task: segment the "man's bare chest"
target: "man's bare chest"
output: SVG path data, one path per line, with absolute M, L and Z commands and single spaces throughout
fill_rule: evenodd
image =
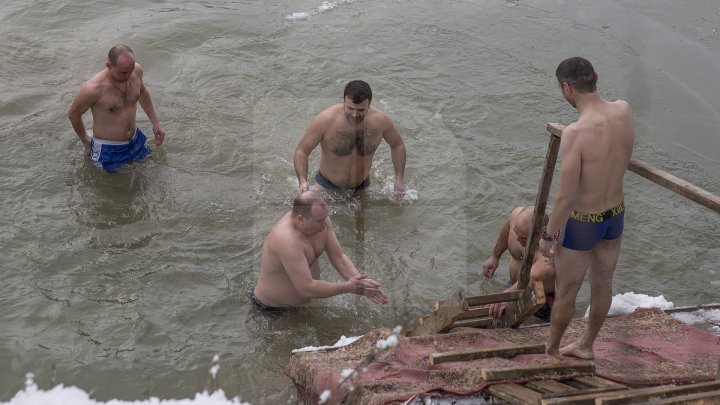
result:
M 362 156 L 366 156 L 374 154 L 378 147 L 382 139 L 381 132 L 375 127 L 371 125 L 363 125 L 354 127 L 338 127 L 331 131 L 325 141 L 327 146 L 329 146 L 332 153 L 338 156 L 347 156 L 353 153 L 356 153 Z
M 110 114 L 116 113 L 122 113 L 129 109 L 133 109 L 135 108 L 139 98 L 139 85 L 132 83 L 127 83 L 127 86 L 106 86 L 102 95 L 95 106 Z
M 309 265 L 313 263 L 323 254 L 325 249 L 326 239 L 326 232 L 321 232 L 320 234 L 316 235 L 311 238 L 305 240 L 305 255 Z

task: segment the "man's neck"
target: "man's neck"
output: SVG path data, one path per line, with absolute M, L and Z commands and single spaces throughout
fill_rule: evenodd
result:
M 581 115 L 584 112 L 594 110 L 598 106 L 604 102 L 597 92 L 588 93 L 578 94 L 575 100 L 576 108 Z

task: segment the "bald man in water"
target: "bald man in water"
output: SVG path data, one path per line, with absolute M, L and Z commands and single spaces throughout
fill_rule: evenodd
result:
M 316 298 L 325 298 L 341 294 L 349 293 L 364 295 L 376 304 L 384 304 L 389 301 L 379 283 L 358 272 L 351 260 L 344 254 L 333 229 L 326 203 L 316 192 L 307 191 L 299 194 L 295 199 L 292 210 L 284 215 L 271 231 L 263 244 L 259 278 L 251 298 L 256 307 L 264 313 L 282 313 L 289 307 L 301 306 Z M 337 283 L 322 281 L 320 275 L 319 257 L 326 251 L 331 264 L 346 281 Z
M 157 145 L 161 145 L 165 137 L 165 133 L 161 127 L 149 94 L 143 82 L 143 72 L 140 64 L 136 63 L 134 54 L 130 48 L 125 45 L 116 45 L 110 49 L 105 68 L 83 84 L 73 100 L 68 115 L 73 128 L 83 144 L 85 154 L 90 156 L 97 166 L 109 172 L 118 171 L 123 164 L 145 158 L 153 152 L 145 145 L 146 137 L 136 125 L 137 103 L 141 106 L 150 120 Z M 93 116 L 92 137 L 88 135 L 81 116 L 89 109 Z
M 549 338 L 546 348 L 547 354 L 560 359 L 565 355 L 585 359 L 594 359 L 593 344 L 605 320 L 612 301 L 612 280 L 619 255 L 624 225 L 624 176 L 632 154 L 635 137 L 631 107 L 624 100 L 606 101 L 596 92 L 598 76 L 590 62 L 580 56 L 563 60 L 557 67 L 556 77 L 563 96 L 579 113 L 578 119 L 563 130 L 560 148 L 562 160 L 558 190 L 550 219 L 543 231 L 540 247 L 555 259 L 557 298 L 553 308 Z M 560 348 L 561 340 L 575 311 L 575 301 L 587 271 L 590 272 L 591 295 L 589 316 L 584 334 L 575 342 Z
M 491 254 L 483 264 L 483 273 L 485 277 L 492 278 L 499 264 L 499 259 L 507 249 L 511 256 L 508 270 L 511 284 L 505 291 L 514 291 L 518 289 L 518 283 L 521 267 L 532 225 L 534 206 L 515 207 L 505 222 Z M 530 283 L 538 281 L 543 282 L 546 304 L 533 315 L 545 322 L 549 322 L 553 303 L 555 298 L 555 273 L 554 268 L 550 260 L 541 250 L 536 249 L 530 272 Z M 489 313 L 494 319 L 500 319 L 507 306 L 506 302 L 488 305 Z

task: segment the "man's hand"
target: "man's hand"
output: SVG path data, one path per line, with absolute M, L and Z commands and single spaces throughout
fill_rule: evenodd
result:
M 87 143 L 83 143 L 84 151 L 83 149 L 83 154 L 86 156 L 90 156 L 91 152 L 91 144 L 89 140 Z
M 488 305 L 489 314 L 493 319 L 497 320 L 501 319 L 503 314 L 505 311 L 507 307 L 507 302 L 502 302 L 500 303 L 495 303 Z
M 496 270 L 498 268 L 499 262 L 498 258 L 492 255 L 483 263 L 483 273 L 486 278 L 491 278 L 493 277 Z
M 351 285 L 353 289 L 352 292 L 358 295 L 363 295 L 369 298 L 373 302 L 377 304 L 385 304 L 388 302 L 388 298 L 380 286 L 380 284 L 374 280 L 370 279 L 365 275 L 358 275 L 350 278 L 348 281 Z
M 154 124 L 152 128 L 157 146 L 161 145 L 163 142 L 165 137 L 165 133 L 163 129 L 161 128 L 159 124 L 155 125 Z
M 298 194 L 302 193 L 303 192 L 308 191 L 309 187 L 307 181 L 300 181 L 299 184 L 299 189 Z
M 389 300 L 387 296 L 380 286 L 377 290 L 378 291 L 369 291 L 364 295 L 375 304 L 387 304 Z
M 539 242 L 539 248 L 543 253 L 546 256 L 552 260 L 556 252 L 556 250 L 555 246 L 557 242 L 557 240 L 553 241 L 549 241 L 542 239 Z

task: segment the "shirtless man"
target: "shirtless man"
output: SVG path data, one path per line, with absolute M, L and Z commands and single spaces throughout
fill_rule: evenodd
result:
M 307 174 L 308 170 L 308 158 L 313 149 L 320 143 L 321 148 L 320 167 L 315 176 L 319 189 L 335 190 L 349 190 L 358 191 L 366 188 L 370 185 L 369 174 L 373 157 L 383 138 L 389 144 L 395 175 L 394 192 L 397 199 L 402 199 L 404 192 L 403 176 L 405 167 L 406 153 L 404 142 L 392 122 L 386 114 L 370 105 L 372 93 L 369 85 L 365 81 L 356 80 L 348 83 L 344 89 L 343 103 L 332 106 L 321 112 L 310 124 L 296 148 L 294 156 L 294 164 L 299 183 L 300 192 L 308 190 Z
M 314 298 L 325 298 L 345 293 L 351 293 L 367 296 L 373 303 L 384 304 L 389 302 L 379 283 L 359 273 L 349 258 L 345 255 L 335 235 L 325 202 L 318 194 L 307 190 L 296 197 L 291 211 L 285 214 L 270 232 L 263 245 L 259 278 L 253 294 L 251 298 L 256 307 L 264 313 L 275 313 L 282 312 L 289 307 L 304 305 Z M 340 275 L 348 281 L 338 283 L 322 281 L 320 277 L 319 257 L 326 251 L 330 262 Z
M 564 98 L 579 111 L 579 118 L 564 129 L 560 146 L 562 164 L 558 189 L 551 216 L 539 246 L 555 258 L 557 300 L 553 308 L 549 340 L 545 352 L 559 359 L 564 355 L 587 359 L 594 359 L 593 344 L 605 320 L 612 301 L 612 279 L 620 251 L 624 220 L 624 203 L 623 178 L 633 151 L 634 135 L 632 112 L 627 102 L 620 100 L 611 102 L 603 99 L 596 92 L 597 75 L 590 62 L 576 56 L 561 62 L 556 71 L 556 76 Z M 561 339 L 574 314 L 577 295 L 587 271 L 590 271 L 591 299 L 589 317 L 584 334 L 575 342 L 560 349 Z
M 492 252 L 483 265 L 483 273 L 485 277 L 492 278 L 498 266 L 500 257 L 507 250 L 511 256 L 509 267 L 510 282 L 512 285 L 504 291 L 513 291 L 517 290 L 522 261 L 526 248 L 531 229 L 534 210 L 534 206 L 526 206 L 513 209 L 502 229 Z M 546 303 L 533 315 L 545 322 L 549 322 L 552 307 L 555 297 L 555 272 L 550 259 L 539 248 L 535 252 L 530 274 L 530 282 L 543 281 Z M 507 303 L 496 303 L 488 306 L 490 315 L 495 319 L 500 319 L 507 306 Z
M 97 166 L 109 172 L 117 172 L 124 163 L 145 158 L 153 152 L 145 145 L 146 137 L 136 126 L 136 113 L 138 101 L 150 120 L 157 145 L 162 144 L 165 134 L 161 127 L 149 94 L 142 81 L 143 73 L 141 66 L 136 62 L 132 50 L 124 45 L 115 45 L 109 52 L 105 68 L 83 84 L 73 100 L 68 116 L 74 129 L 84 146 L 84 153 L 90 156 Z M 92 136 L 88 136 L 81 116 L 90 108 L 93 117 Z

